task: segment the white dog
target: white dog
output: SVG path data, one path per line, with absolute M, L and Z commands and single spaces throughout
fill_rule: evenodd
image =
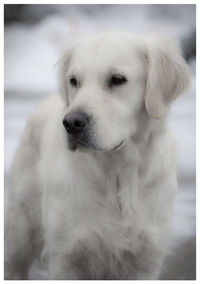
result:
M 49 279 L 157 279 L 164 254 L 169 230 L 174 196 L 177 189 L 175 162 L 175 147 L 173 138 L 167 128 L 166 119 L 170 103 L 185 90 L 189 83 L 189 69 L 176 44 L 169 37 L 156 34 L 140 36 L 124 32 L 109 32 L 81 39 L 67 49 L 59 63 L 59 77 L 62 96 L 51 97 L 33 114 L 27 124 L 13 162 L 6 215 L 6 234 L 8 279 L 25 279 L 29 268 L 35 256 L 39 255 L 47 265 Z

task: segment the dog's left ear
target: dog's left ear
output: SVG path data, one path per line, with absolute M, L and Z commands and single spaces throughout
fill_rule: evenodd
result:
M 188 87 L 190 79 L 190 75 L 189 68 L 187 64 L 183 58 L 180 50 L 176 43 L 169 37 L 165 35 L 156 35 L 147 35 L 145 38 L 147 50 L 146 51 L 145 58 L 147 62 L 147 77 L 145 97 L 145 106 L 147 111 L 149 115 L 155 118 L 159 118 L 165 115 L 167 112 L 169 104 Z
M 58 67 L 58 73 L 59 89 L 61 97 L 63 98 L 66 103 L 67 107 L 69 104 L 69 99 L 67 87 L 67 72 L 70 62 L 72 56 L 73 50 L 75 46 L 75 43 L 74 43 L 70 45 L 63 51 L 62 55 L 57 63 Z

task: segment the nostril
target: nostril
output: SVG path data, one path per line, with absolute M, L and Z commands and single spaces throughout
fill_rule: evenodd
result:
M 70 126 L 67 120 L 65 118 L 63 121 L 63 126 L 64 124 L 65 128 L 69 128 Z
M 85 122 L 80 120 L 75 120 L 74 123 L 74 127 L 79 128 L 83 128 L 85 126 Z

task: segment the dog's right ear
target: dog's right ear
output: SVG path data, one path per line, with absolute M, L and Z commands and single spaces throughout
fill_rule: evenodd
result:
M 69 99 L 67 87 L 67 72 L 72 55 L 74 47 L 74 45 L 69 45 L 64 51 L 61 57 L 57 63 L 58 65 L 58 75 L 59 87 L 59 91 L 63 99 L 66 103 L 67 107 L 69 104 Z
M 151 34 L 146 36 L 147 48 L 146 58 L 147 66 L 147 78 L 145 98 L 145 106 L 147 111 L 149 115 L 155 118 L 159 118 L 165 115 L 167 112 L 169 104 L 188 87 L 190 79 L 190 73 L 189 68 L 187 64 L 181 55 L 181 51 L 176 42 L 168 36 L 164 35 Z

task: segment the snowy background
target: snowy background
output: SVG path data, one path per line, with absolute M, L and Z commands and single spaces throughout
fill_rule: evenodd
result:
M 55 65 L 64 46 L 76 37 L 82 34 L 89 34 L 101 31 L 121 29 L 139 33 L 156 31 L 168 33 L 180 40 L 183 48 L 183 53 L 191 67 L 192 78 L 190 89 L 173 104 L 169 120 L 170 124 L 177 138 L 177 160 L 178 180 L 180 189 L 175 202 L 173 230 L 170 240 L 168 253 L 165 259 L 160 279 L 180 279 L 191 280 L 196 278 L 196 264 L 195 197 L 195 156 L 195 92 L 196 80 L 195 67 L 196 63 L 195 52 L 195 5 L 182 5 L 177 5 L 5 5 L 5 116 L 5 193 L 7 189 L 9 170 L 14 153 L 19 141 L 19 137 L 28 117 L 36 106 L 48 95 L 58 91 L 56 76 Z M 45 275 L 34 267 L 29 275 L 33 279 L 42 279 Z

